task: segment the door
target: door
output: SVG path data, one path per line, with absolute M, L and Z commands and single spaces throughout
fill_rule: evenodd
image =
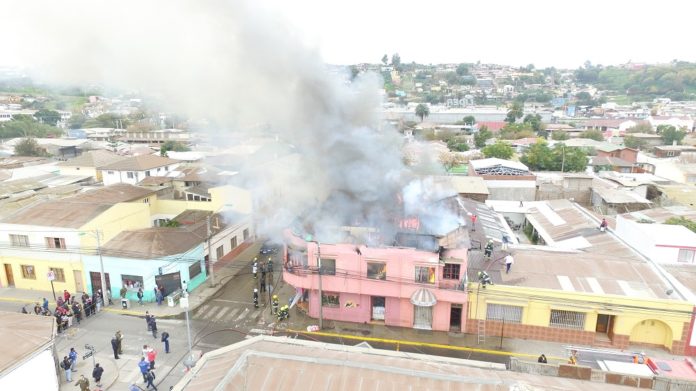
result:
M 92 289 L 92 294 L 96 293 L 98 289 L 102 289 L 101 280 L 101 276 L 100 272 L 90 272 L 90 277 Z M 111 289 L 109 274 L 110 273 L 105 273 L 105 279 L 108 291 L 109 290 Z M 101 292 L 105 293 L 104 291 Z
M 450 331 L 457 332 L 461 332 L 462 312 L 462 304 L 452 304 L 450 312 Z
M 385 297 L 371 296 L 372 310 L 372 320 L 378 320 L 383 321 L 385 318 Z
M 84 287 L 82 277 L 83 279 L 81 270 L 73 270 L 75 283 L 75 292 L 84 292 Z
M 414 306 L 414 328 L 419 329 L 432 330 L 432 307 Z
M 12 269 L 12 265 L 10 264 L 4 264 L 4 267 L 7 280 L 8 287 L 14 287 L 15 285 Z
M 611 325 L 613 316 L 611 315 L 602 314 L 598 314 L 597 319 L 596 328 L 596 332 L 601 333 L 608 333 L 611 329 Z
M 156 275 L 155 279 L 157 286 L 163 288 L 165 296 L 170 294 L 180 289 L 181 289 L 181 283 L 180 272 L 176 272 L 174 273 L 165 274 L 161 275 Z

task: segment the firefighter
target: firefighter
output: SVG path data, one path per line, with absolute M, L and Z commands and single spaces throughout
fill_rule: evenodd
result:
M 478 275 L 479 283 L 480 281 L 482 287 L 485 289 L 486 285 L 493 285 L 493 284 L 488 273 L 484 271 L 480 271 L 479 273 L 478 271 Z
M 484 254 L 486 258 L 490 259 L 490 258 L 492 255 L 494 246 L 493 241 L 489 239 L 488 242 L 485 247 Z
M 277 295 L 273 295 L 272 298 L 272 314 L 276 314 L 277 316 L 278 312 L 279 302 L 278 297 Z
M 255 308 L 259 308 L 258 299 L 259 294 L 258 293 L 258 289 L 256 288 L 254 288 L 253 295 L 253 300 L 254 306 Z
M 279 321 L 284 320 L 289 318 L 289 309 L 288 305 L 283 305 L 278 312 L 278 319 Z
M 258 264 L 256 260 L 254 260 L 254 262 L 252 266 L 252 271 L 254 279 L 258 278 L 257 277 L 258 269 Z

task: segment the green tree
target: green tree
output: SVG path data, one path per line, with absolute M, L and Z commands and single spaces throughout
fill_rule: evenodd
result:
M 426 104 L 421 103 L 416 106 L 415 113 L 421 120 L 421 122 L 423 121 L 425 117 L 429 116 L 430 113 L 429 108 Z
M 498 141 L 494 144 L 488 145 L 481 150 L 486 158 L 491 158 L 510 159 L 514 153 L 513 149 L 507 142 Z
M 469 151 L 469 147 L 467 143 L 459 141 L 454 138 L 450 138 L 452 139 L 447 140 L 447 144 L 448 148 L 452 151 L 463 152 Z
M 118 128 L 123 129 L 127 128 L 130 123 L 130 121 L 123 117 L 119 115 L 110 113 L 106 113 L 92 119 L 88 119 L 83 125 L 84 128 Z
M 184 144 L 181 143 L 176 141 L 170 141 L 172 140 L 164 142 L 160 148 L 160 155 L 163 156 L 167 156 L 167 152 L 169 151 L 182 152 L 186 151 L 190 151 L 190 148 Z
M 59 136 L 63 134 L 62 130 L 52 126 L 45 124 L 39 122 L 31 116 L 27 115 L 14 115 L 11 121 L 4 122 L 0 122 L 0 139 L 4 138 L 27 137 L 36 137 Z
M 56 126 L 60 120 L 62 116 L 57 111 L 51 110 L 42 109 L 37 111 L 33 116 L 41 123 L 47 124 L 51 126 Z
M 399 54 L 398 53 L 394 53 L 391 58 L 391 64 L 395 69 L 399 69 L 401 64 L 401 59 Z
M 84 115 L 80 114 L 74 114 L 68 119 L 68 123 L 67 125 L 69 129 L 79 129 L 83 127 L 83 125 L 87 120 L 87 119 Z
M 519 102 L 514 102 L 507 114 L 505 121 L 511 124 L 515 123 L 517 119 L 522 118 L 524 114 L 523 111 L 523 107 L 521 103 Z
M 604 136 L 602 132 L 599 130 L 591 129 L 580 133 L 578 137 L 583 138 L 591 139 L 597 141 L 604 141 Z
M 476 120 L 474 116 L 468 115 L 470 116 L 465 116 L 462 121 L 464 125 L 468 125 L 470 126 L 475 124 L 476 122 Z
M 40 147 L 35 139 L 31 138 L 25 138 L 20 141 L 15 145 L 14 150 L 14 154 L 20 156 L 43 156 L 44 154 L 43 150 Z
M 536 171 L 552 171 L 556 167 L 554 164 L 554 155 L 553 153 L 545 141 L 540 139 L 534 144 L 529 147 L 520 160 L 523 163 L 531 170 Z
M 382 63 L 386 66 L 388 63 L 389 59 L 387 54 L 384 54 L 381 60 Z
M 552 133 L 552 139 L 555 140 L 560 141 L 567 140 L 569 139 L 569 135 L 566 132 L 562 131 L 557 131 Z
M 655 132 L 652 127 L 651 123 L 644 121 L 646 122 L 640 122 L 635 126 L 627 129 L 626 132 L 629 133 L 643 133 L 654 134 Z
M 678 216 L 680 217 L 671 217 L 665 221 L 665 224 L 674 225 L 681 225 L 696 233 L 696 221 L 691 220 L 682 216 Z
M 534 132 L 538 133 L 544 130 L 544 125 L 542 122 L 542 117 L 538 114 L 528 114 L 524 117 L 523 122 L 525 124 L 529 124 Z
M 530 125 L 526 123 L 522 123 L 518 124 L 508 124 L 503 127 L 500 132 L 499 136 L 501 139 L 514 140 L 523 138 L 534 137 L 535 133 Z
M 485 145 L 487 140 L 493 137 L 493 135 L 488 129 L 486 125 L 482 126 L 474 136 L 475 146 L 478 148 L 483 148 Z
M 467 64 L 459 64 L 456 69 L 456 74 L 460 76 L 468 75 L 469 73 L 469 68 Z
M 560 170 L 564 172 L 582 172 L 587 168 L 588 160 L 587 155 L 581 148 L 567 147 L 562 144 L 556 144 L 552 151 L 554 155 L 554 165 L 553 170 Z
M 640 149 L 644 148 L 647 144 L 648 143 L 644 140 L 640 138 L 631 135 L 627 135 L 624 139 L 624 145 L 629 148 Z
M 672 145 L 676 140 L 676 144 L 679 145 L 686 135 L 686 131 L 676 129 L 673 125 L 659 125 L 657 128 L 657 133 L 661 135 L 662 140 L 665 145 Z

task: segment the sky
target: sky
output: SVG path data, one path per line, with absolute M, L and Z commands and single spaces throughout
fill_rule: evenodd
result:
M 403 62 L 436 63 L 482 62 L 521 66 L 531 63 L 538 67 L 576 68 L 588 60 L 595 64 L 611 65 L 632 62 L 665 63 L 673 60 L 696 61 L 696 51 L 692 50 L 695 33 L 692 28 L 696 2 L 677 0 L 646 1 L 610 0 L 557 1 L 543 0 L 499 0 L 495 1 L 435 0 L 424 1 L 364 0 L 254 0 L 260 12 L 267 12 L 279 20 L 279 24 L 289 24 L 293 33 L 299 35 L 304 43 L 319 53 L 325 62 L 333 64 L 377 63 L 384 54 L 399 53 Z M 24 65 L 12 51 L 12 44 L 23 46 L 34 44 L 21 42 L 24 37 L 16 35 L 4 40 L 4 49 L 0 55 L 0 65 Z M 57 18 L 70 26 L 72 18 L 80 18 L 79 12 L 66 9 L 66 14 Z M 31 22 L 32 14 L 21 14 L 18 18 Z M 235 8 L 235 0 L 229 0 L 230 7 Z M 128 29 L 128 22 L 123 20 L 123 28 Z
M 262 0 L 266 7 L 288 19 L 297 29 L 307 43 L 318 50 L 326 62 L 340 64 L 367 62 L 377 63 L 385 53 L 399 53 L 403 62 L 436 63 L 481 62 L 520 66 L 532 63 L 538 67 L 576 68 L 588 60 L 595 64 L 611 65 L 632 62 L 665 63 L 673 60 L 696 61 L 692 43 L 696 35 L 693 29 L 694 2 L 666 0 L 657 1 L 595 0 L 572 1 L 512 0 L 485 1 L 443 0 L 415 1 L 371 0 Z

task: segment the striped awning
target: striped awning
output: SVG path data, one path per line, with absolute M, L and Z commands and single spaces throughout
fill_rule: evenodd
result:
M 411 297 L 411 303 L 417 306 L 430 307 L 434 306 L 437 302 L 435 295 L 429 290 L 425 288 L 421 288 L 416 290 Z

